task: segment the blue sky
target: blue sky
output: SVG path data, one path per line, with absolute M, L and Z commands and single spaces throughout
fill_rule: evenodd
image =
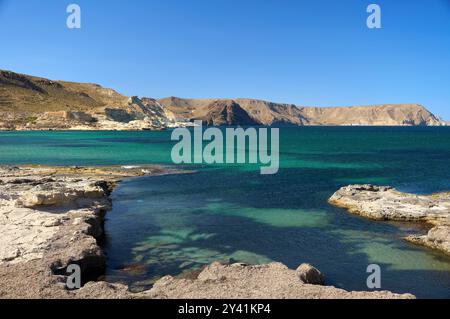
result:
M 127 1 L 85 0 L 54 0 L 40 1 L 18 0 L 0 0 L 0 68 L 56 79 L 98 83 L 115 89 L 124 94 L 157 97 L 173 96 L 190 97 L 248 97 L 306 105 L 329 106 L 392 103 L 420 103 L 450 121 L 450 0 L 309 0 L 131 0 Z M 71 3 L 80 4 L 82 11 L 82 29 L 72 31 L 66 27 L 66 6 Z M 368 29 L 366 8 L 371 3 L 378 3 L 382 9 L 382 30 Z

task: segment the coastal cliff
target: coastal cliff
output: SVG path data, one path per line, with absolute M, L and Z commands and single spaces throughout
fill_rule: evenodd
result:
M 169 127 L 173 124 L 170 117 L 156 100 L 148 98 L 126 97 L 111 89 L 105 88 L 97 84 L 60 81 L 54 81 L 42 78 L 0 70 L 0 129 L 7 130 L 143 130 L 155 130 Z
M 439 126 L 447 124 L 419 104 L 380 105 L 347 107 L 307 107 L 290 104 L 283 104 L 251 99 L 186 99 L 174 97 L 159 99 L 133 96 L 127 97 L 114 90 L 103 87 L 97 84 L 58 81 L 0 70 L 0 130 L 155 130 L 190 125 L 193 120 L 201 120 L 208 125 L 294 125 L 298 126 L 313 125 L 350 126 L 354 125 L 395 126 Z
M 241 264 L 224 265 L 213 263 L 189 278 L 164 277 L 157 281 L 152 289 L 138 293 L 131 293 L 126 285 L 96 281 L 103 274 L 105 267 L 105 257 L 99 242 L 104 234 L 103 229 L 104 218 L 111 205 L 109 195 L 120 178 L 147 175 L 172 173 L 158 166 L 58 167 L 27 166 L 23 167 L 0 167 L 0 234 L 0 298 L 170 298 L 330 298 L 334 299 L 349 298 L 382 298 L 386 299 L 415 298 L 409 294 L 397 294 L 385 291 L 367 292 L 350 292 L 330 286 L 323 286 L 327 278 L 311 265 L 303 264 L 295 271 L 279 263 L 252 266 Z M 78 264 L 82 271 L 82 289 L 70 290 L 66 288 L 67 275 L 66 270 L 68 265 Z
M 192 120 L 208 118 L 217 118 L 213 111 L 215 105 L 233 104 L 240 112 L 244 111 L 253 122 L 259 125 L 284 125 L 307 126 L 442 126 L 447 124 L 422 106 L 417 104 L 399 104 L 341 107 L 305 107 L 292 104 L 285 104 L 275 103 L 253 99 L 184 99 L 172 97 L 159 100 L 160 104 L 177 116 L 181 120 L 185 119 Z M 236 120 L 230 123 L 234 125 L 246 124 Z

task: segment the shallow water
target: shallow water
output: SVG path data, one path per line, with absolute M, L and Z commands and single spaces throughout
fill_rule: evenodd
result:
M 280 261 L 293 268 L 304 262 L 312 263 L 327 275 L 327 283 L 347 289 L 366 290 L 366 267 L 374 262 L 382 267 L 382 289 L 400 292 L 411 292 L 420 297 L 450 298 L 450 258 L 400 240 L 403 235 L 426 231 L 421 225 L 369 221 L 328 205 L 327 200 L 338 187 L 353 183 L 370 183 L 392 185 L 404 191 L 428 193 L 450 189 L 450 128 L 367 128 L 363 127 L 329 128 L 281 128 L 281 169 L 277 175 L 262 176 L 256 166 L 195 166 L 196 173 L 137 178 L 124 181 L 113 193 L 114 209 L 106 217 L 108 267 L 107 276 L 108 280 L 128 282 L 137 290 L 149 287 L 154 280 L 165 274 L 178 275 L 217 260 L 256 263 Z M 16 164 L 31 163 L 80 165 L 159 163 L 170 164 L 170 132 L 20 132 L 16 133 L 0 133 L 0 163 Z M 130 266 L 135 266 L 132 272 L 121 270 Z

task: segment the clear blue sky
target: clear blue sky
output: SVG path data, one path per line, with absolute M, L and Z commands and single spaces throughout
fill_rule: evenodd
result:
M 450 121 L 450 0 L 309 0 L 140 0 L 117 1 L 109 0 L 34 1 L 24 0 L 0 0 L 0 68 L 56 79 L 98 83 L 115 89 L 124 94 L 157 97 L 174 96 L 189 97 L 248 97 L 307 105 L 327 106 L 388 103 L 420 103 Z M 70 30 L 66 28 L 66 5 L 77 2 L 82 8 L 82 30 Z M 366 7 L 371 3 L 378 3 L 382 9 L 382 30 L 371 30 L 366 27 Z

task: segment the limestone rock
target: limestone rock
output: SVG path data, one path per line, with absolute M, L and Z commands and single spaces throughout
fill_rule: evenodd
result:
M 450 193 L 442 193 L 425 196 L 403 193 L 391 187 L 385 186 L 363 185 L 351 185 L 342 188 L 332 195 L 329 201 L 333 205 L 347 209 L 351 213 L 377 220 L 411 221 L 416 222 L 424 222 L 435 226 L 425 236 L 410 236 L 405 239 L 415 243 L 424 245 L 441 251 L 450 255 Z
M 320 271 L 316 268 L 309 264 L 303 264 L 298 267 L 296 271 L 301 281 L 305 283 L 305 284 L 320 285 L 324 285 L 325 283 L 325 278 Z
M 450 226 L 444 226 L 437 226 L 432 228 L 426 235 L 420 236 L 414 236 L 414 235 L 406 237 L 406 240 L 418 244 L 423 245 L 430 248 L 439 250 L 446 253 L 450 255 Z
M 71 183 L 66 184 L 62 183 L 47 183 L 40 185 L 34 187 L 22 195 L 16 200 L 16 206 L 31 208 L 36 206 L 57 205 L 61 205 L 70 203 L 78 199 L 85 198 L 100 198 L 105 195 L 102 189 L 94 184 L 95 182 L 85 183 L 87 182 L 67 181 Z
M 141 293 L 148 298 L 175 299 L 228 299 L 232 298 L 265 299 L 339 299 L 343 298 L 370 299 L 387 298 L 391 299 L 408 298 L 414 298 L 408 294 L 396 294 L 384 291 L 380 292 L 348 292 L 339 288 L 306 284 L 299 280 L 298 272 L 280 263 L 273 263 L 265 265 L 246 266 L 242 265 L 222 265 L 218 263 L 214 263 L 202 270 L 197 279 L 179 279 L 169 276 L 164 277 L 158 280 L 150 291 Z

